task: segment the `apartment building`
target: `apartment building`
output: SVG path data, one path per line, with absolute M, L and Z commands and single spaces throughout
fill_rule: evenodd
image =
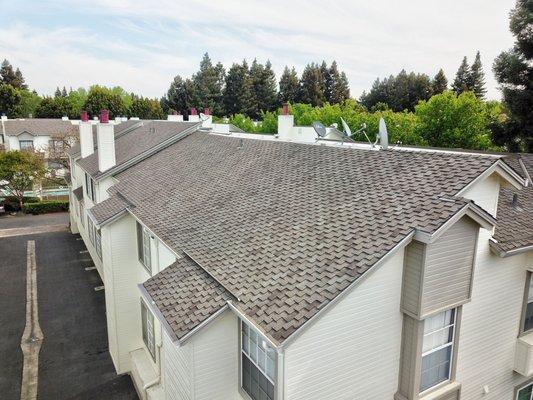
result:
M 104 112 L 94 134 L 85 117 L 80 124 L 80 151 L 72 154 L 71 230 L 81 234 L 104 282 L 110 353 L 118 373 L 131 373 L 141 399 L 356 399 L 395 400 L 465 399 L 524 400 L 533 397 L 533 282 L 533 221 L 532 156 L 480 154 L 375 146 L 316 139 L 308 127 L 296 127 L 287 110 L 279 118 L 278 136 L 237 133 L 212 122 L 207 112 L 191 121 L 138 121 L 120 129 L 108 123 Z M 326 134 L 339 135 L 331 127 Z

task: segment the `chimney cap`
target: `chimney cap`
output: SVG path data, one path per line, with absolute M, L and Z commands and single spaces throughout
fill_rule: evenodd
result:
M 82 122 L 88 122 L 88 120 L 89 120 L 87 111 L 83 110 L 80 114 L 80 118 Z
M 288 103 L 283 103 L 282 108 L 282 115 L 289 115 L 289 107 Z
M 109 111 L 106 109 L 102 109 L 100 113 L 100 123 L 108 123 L 109 121 Z
M 205 109 L 204 107 L 204 114 L 206 115 L 210 115 L 210 110 L 207 106 Z
M 197 109 L 195 107 L 191 107 L 190 110 L 190 115 L 197 115 Z

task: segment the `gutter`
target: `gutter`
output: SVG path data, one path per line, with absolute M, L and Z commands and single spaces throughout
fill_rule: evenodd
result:
M 533 245 L 530 245 L 510 250 L 506 251 L 498 249 L 498 243 L 494 238 L 490 238 L 489 240 L 489 244 L 491 251 L 497 255 L 502 258 L 504 258 L 515 255 L 520 254 L 531 251 L 533 251 Z

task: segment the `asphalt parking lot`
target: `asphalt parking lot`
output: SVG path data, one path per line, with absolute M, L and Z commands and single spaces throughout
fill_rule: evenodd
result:
M 27 322 L 26 313 L 26 282 L 28 259 L 28 241 L 34 241 L 37 284 L 38 321 L 43 337 L 38 359 L 38 375 L 37 394 L 39 399 L 138 399 L 129 375 L 117 376 L 108 352 L 105 313 L 105 292 L 93 290 L 102 284 L 96 270 L 85 270 L 93 265 L 87 253 L 81 253 L 85 248 L 82 241 L 66 229 L 69 214 L 58 214 L 45 217 L 0 217 L 0 233 L 9 231 L 9 236 L 0 237 L 0 306 L 2 310 L 0 317 L 0 394 L 1 399 L 21 399 L 23 360 L 21 341 Z M 46 225 L 55 227 L 48 232 L 28 235 L 26 229 L 17 233 L 18 228 L 24 229 Z

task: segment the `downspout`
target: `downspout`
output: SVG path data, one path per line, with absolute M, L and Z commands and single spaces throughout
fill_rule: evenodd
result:
M 145 392 L 150 388 L 160 383 L 161 382 L 162 368 L 161 347 L 162 349 L 162 328 L 160 325 L 159 333 L 160 339 L 158 344 L 157 342 L 158 358 L 159 362 L 158 363 L 158 371 L 159 369 L 158 377 L 151 381 L 146 383 L 143 387 L 143 391 Z

